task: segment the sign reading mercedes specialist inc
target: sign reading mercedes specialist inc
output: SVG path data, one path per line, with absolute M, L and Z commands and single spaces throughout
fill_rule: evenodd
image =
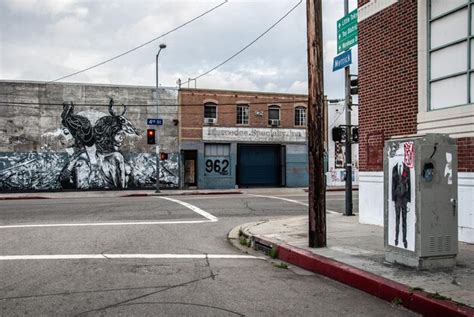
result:
M 357 8 L 337 21 L 337 54 L 347 50 L 353 46 L 357 45 L 358 39 L 358 17 Z
M 299 142 L 303 143 L 306 142 L 306 129 L 284 129 L 262 128 L 229 128 L 207 127 L 203 127 L 203 140 L 208 141 L 236 141 L 265 142 Z

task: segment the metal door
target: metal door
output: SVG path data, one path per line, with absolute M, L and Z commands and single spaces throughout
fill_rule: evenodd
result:
M 237 162 L 238 177 L 237 181 L 239 186 L 279 186 L 281 178 L 280 163 L 280 145 L 238 145 L 238 164 Z

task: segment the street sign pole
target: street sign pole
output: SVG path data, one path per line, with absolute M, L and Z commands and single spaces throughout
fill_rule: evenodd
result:
M 346 135 L 345 150 L 346 164 L 345 169 L 346 173 L 345 194 L 345 216 L 351 216 L 353 208 L 352 195 L 352 153 L 351 118 L 351 104 L 350 77 L 350 67 L 349 65 L 345 67 L 345 107 Z M 348 12 L 348 0 L 344 0 L 344 14 L 346 19 Z M 339 39 L 339 33 L 338 36 Z

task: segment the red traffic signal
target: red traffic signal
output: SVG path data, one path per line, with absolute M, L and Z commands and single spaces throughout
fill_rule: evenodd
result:
M 147 144 L 156 144 L 156 133 L 155 129 L 147 129 Z
M 168 153 L 160 152 L 160 160 L 167 160 L 168 158 Z

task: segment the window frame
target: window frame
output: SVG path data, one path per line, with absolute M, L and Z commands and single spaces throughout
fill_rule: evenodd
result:
M 218 110 L 217 103 L 213 102 L 206 102 L 204 103 L 203 114 L 203 118 L 206 119 L 215 119 L 217 122 L 218 114 Z M 215 117 L 210 117 L 206 116 L 206 107 L 214 107 L 215 109 Z
M 471 93 L 471 82 L 474 81 L 471 77 L 474 73 L 474 68 L 471 62 L 471 56 L 472 52 L 471 45 L 471 41 L 474 45 L 474 34 L 472 34 L 472 29 L 471 24 L 473 21 L 474 0 L 466 0 L 466 3 L 445 12 L 434 17 L 431 16 L 431 8 L 432 0 L 427 0 L 426 10 L 427 36 L 427 69 L 426 73 L 427 79 L 427 111 L 429 112 L 458 107 L 469 105 L 474 103 L 474 97 Z M 467 46 L 467 64 L 466 70 L 431 79 L 432 55 L 433 53 L 449 47 L 454 46 L 466 42 Z M 431 31 L 432 23 L 463 10 L 467 8 L 467 33 L 466 37 L 449 42 L 434 48 L 431 45 Z M 433 109 L 432 105 L 431 90 L 432 84 L 444 80 L 457 77 L 467 75 L 466 86 L 467 89 L 466 102 L 461 104 L 446 106 Z
M 243 125 L 248 126 L 250 123 L 250 105 L 246 103 L 238 103 L 236 109 L 236 124 L 239 125 Z M 240 112 L 241 109 L 245 109 L 248 111 L 246 111 Z M 242 119 L 242 122 L 239 122 L 239 119 Z
M 279 120 L 279 125 L 281 125 L 281 107 L 280 105 L 272 104 L 273 105 L 269 105 L 267 109 L 268 125 L 271 125 L 270 120 Z M 276 119 L 270 118 L 270 111 L 272 110 L 278 110 L 278 119 Z
M 297 105 L 294 109 L 294 126 L 297 127 L 306 127 L 307 125 L 307 109 L 305 106 L 301 105 Z M 304 116 L 301 116 L 301 113 L 297 113 L 301 110 L 304 110 Z M 297 122 L 297 121 L 301 121 L 302 122 Z

